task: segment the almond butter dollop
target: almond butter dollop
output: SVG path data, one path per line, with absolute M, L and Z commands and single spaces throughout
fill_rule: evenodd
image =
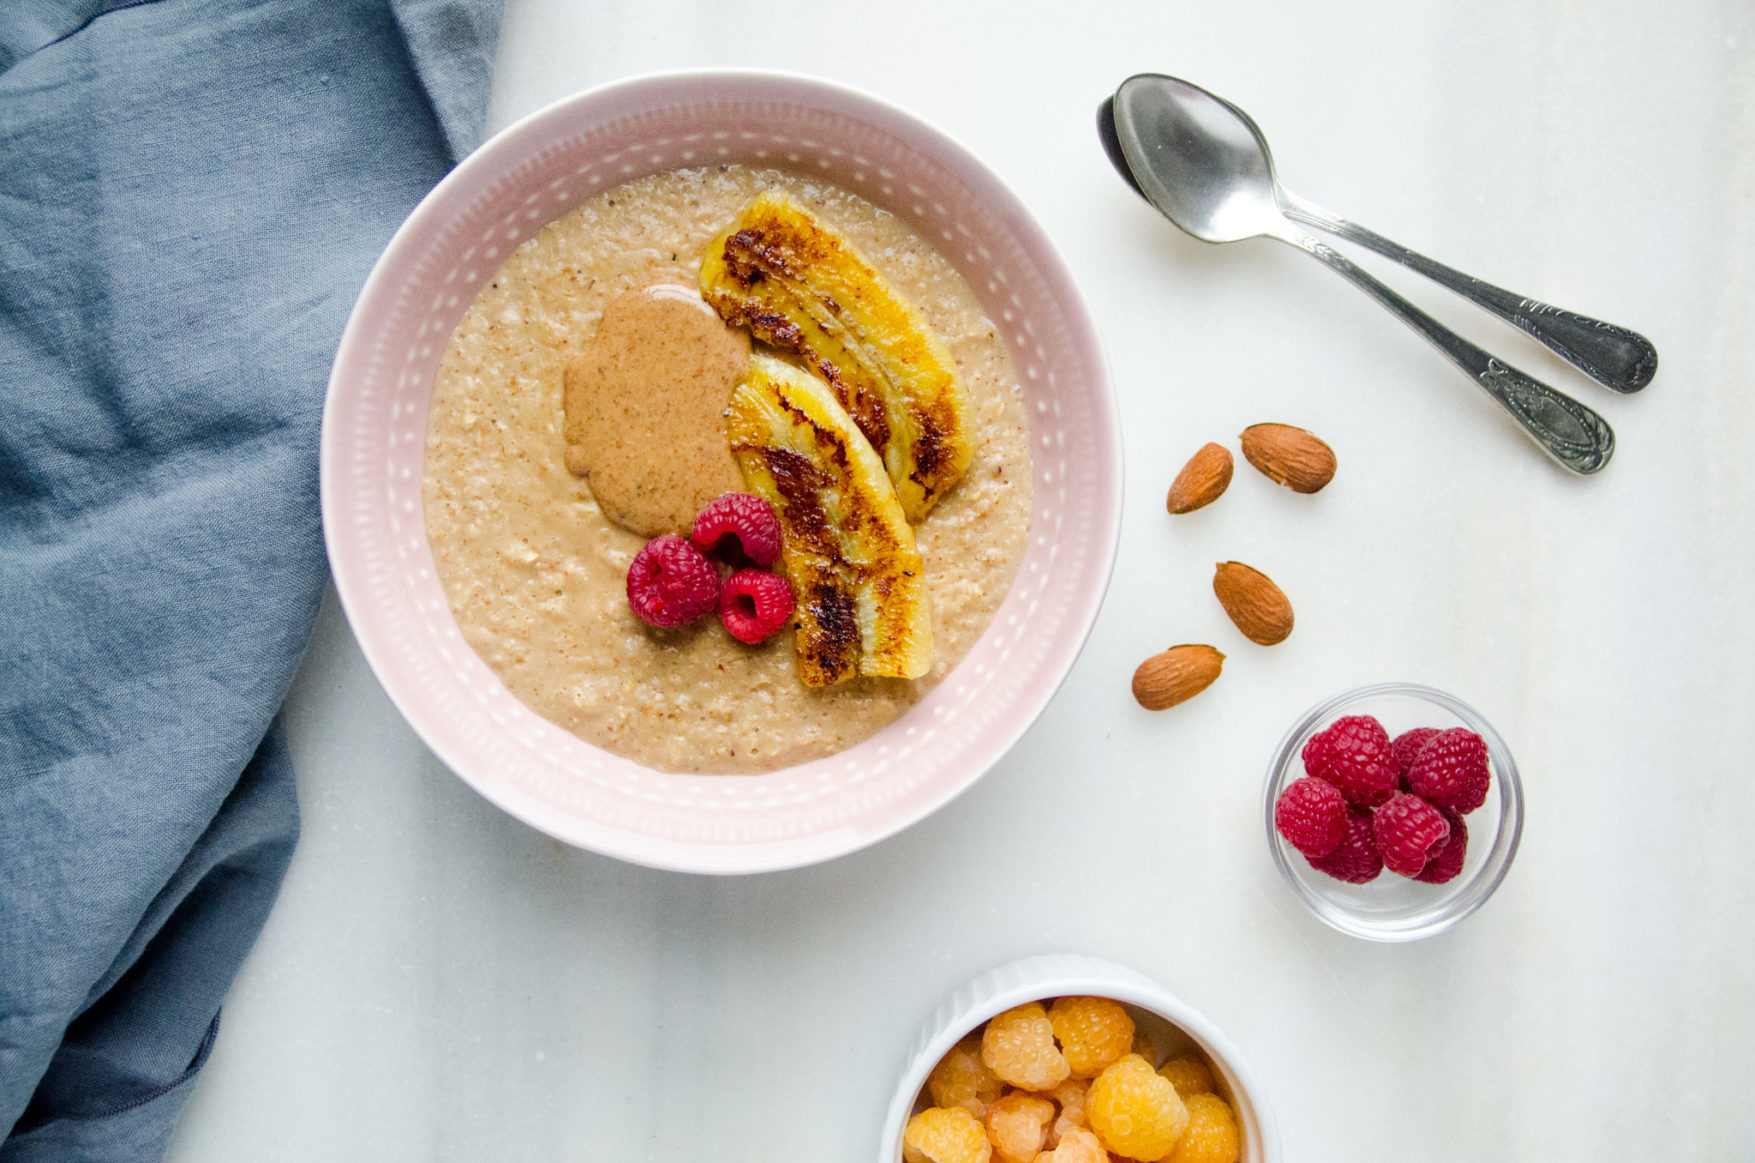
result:
M 566 468 L 585 479 L 607 518 L 641 536 L 689 532 L 697 512 L 715 496 L 744 487 L 725 438 L 723 414 L 732 391 L 746 373 L 750 344 L 743 330 L 727 327 L 691 287 L 660 283 L 627 292 L 607 304 L 594 339 L 564 369 L 564 429 Z

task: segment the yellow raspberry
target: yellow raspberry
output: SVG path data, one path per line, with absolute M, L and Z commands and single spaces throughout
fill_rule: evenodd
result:
M 1190 1122 L 1173 1151 L 1162 1163 L 1238 1163 L 1241 1151 L 1241 1137 L 1234 1113 L 1228 1104 L 1215 1094 L 1197 1093 L 1186 1099 Z
M 1054 1043 L 1052 1025 L 1042 1005 L 1037 1002 L 1029 1002 L 1002 1013 L 989 1021 L 982 1038 L 982 1058 L 991 1071 L 1006 1082 L 1026 1090 L 1039 1091 L 1050 1089 L 1068 1077 L 1070 1067 Z
M 1078 1079 L 1068 1079 L 1057 1086 L 1047 1094 L 1059 1105 L 1059 1117 L 1065 1119 L 1075 1126 L 1088 1126 L 1087 1111 L 1089 1081 Z
M 986 1132 L 997 1158 L 1004 1163 L 1032 1163 L 1043 1148 L 1048 1126 L 1055 1117 L 1055 1105 L 1047 1099 L 1020 1091 L 1011 1091 L 990 1105 L 986 1118 Z
M 1053 1002 L 1049 1015 L 1054 1035 L 1074 1077 L 1091 1078 L 1131 1049 L 1136 1024 L 1120 1004 L 1110 999 L 1093 997 L 1062 997 Z
M 1060 1139 L 1069 1129 L 1089 1127 L 1086 1112 L 1088 1081 L 1070 1078 L 1042 1096 L 1053 1100 L 1057 1107 L 1056 1117 L 1048 1128 L 1044 1145 L 1047 1150 L 1057 1148 Z
M 933 1069 L 927 1083 L 935 1105 L 946 1108 L 961 1107 L 978 1119 L 984 1118 L 989 1104 L 1000 1096 L 1004 1083 L 987 1068 L 981 1057 L 981 1043 L 978 1035 L 972 1033 L 950 1050 Z
M 1091 1126 L 1111 1151 L 1131 1159 L 1153 1163 L 1168 1155 L 1190 1120 L 1187 1109 L 1170 1082 L 1156 1073 L 1142 1057 L 1129 1053 L 1104 1070 L 1091 1084 L 1087 1108 Z
M 1165 1063 L 1157 1072 L 1172 1083 L 1180 1097 L 1186 1100 L 1190 1095 L 1212 1093 L 1216 1090 L 1215 1080 L 1211 1069 L 1205 1061 L 1192 1055 L 1184 1055 Z
M 934 1107 L 926 1109 L 913 1117 L 905 1128 L 903 1150 L 905 1163 L 990 1163 L 991 1153 L 984 1127 L 968 1111 L 961 1108 L 947 1109 Z
M 1034 1163 L 1109 1163 L 1109 1156 L 1100 1140 L 1093 1132 L 1081 1127 L 1068 1127 L 1055 1149 L 1037 1155 Z

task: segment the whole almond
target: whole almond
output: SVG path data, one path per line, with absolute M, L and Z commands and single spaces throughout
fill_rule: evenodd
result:
M 1294 621 L 1293 610 L 1288 598 L 1272 580 L 1250 566 L 1237 562 L 1224 562 L 1217 565 L 1213 583 L 1213 591 L 1233 622 L 1243 634 L 1255 643 L 1266 646 L 1280 643 L 1292 632 Z
M 1187 513 L 1209 504 L 1223 494 L 1232 479 L 1234 467 L 1233 458 L 1227 449 L 1217 443 L 1207 443 L 1194 454 L 1171 484 L 1167 499 L 1167 510 L 1173 514 Z
M 1332 480 L 1337 467 L 1336 455 L 1325 442 L 1306 430 L 1285 424 L 1265 423 L 1246 428 L 1240 437 L 1243 454 L 1252 465 L 1269 478 L 1300 493 L 1316 493 Z
M 1143 661 L 1135 672 L 1132 682 L 1132 693 L 1141 706 L 1149 710 L 1162 710 L 1192 698 L 1212 684 L 1220 674 L 1225 656 L 1209 645 L 1186 644 L 1172 647 Z

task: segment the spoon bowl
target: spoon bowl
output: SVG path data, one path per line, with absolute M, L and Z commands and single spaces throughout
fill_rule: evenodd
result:
M 1290 224 L 1281 212 L 1276 196 L 1277 183 L 1269 147 L 1253 121 L 1229 103 L 1177 78 L 1136 77 L 1123 84 L 1112 100 L 1112 123 L 1127 172 L 1142 195 L 1185 232 L 1206 242 L 1221 243 L 1289 232 Z

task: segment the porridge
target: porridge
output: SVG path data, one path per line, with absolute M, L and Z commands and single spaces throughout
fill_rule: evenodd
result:
M 660 771 L 704 773 L 758 773 L 828 755 L 857 743 L 904 713 L 968 653 L 1002 601 L 1024 551 L 1031 505 L 1029 435 L 1023 402 L 1002 343 L 967 284 L 910 227 L 849 193 L 809 178 L 733 166 L 656 174 L 606 192 L 545 228 L 513 253 L 466 313 L 444 352 L 431 404 L 423 491 L 427 528 L 441 582 L 464 639 L 524 704 L 582 739 Z M 924 317 L 955 359 L 973 435 L 973 462 L 914 529 L 931 613 L 932 665 L 919 679 L 857 678 L 819 689 L 802 684 L 789 629 L 757 647 L 737 642 L 714 619 L 666 631 L 646 626 L 629 607 L 624 577 L 649 534 L 689 531 L 676 516 L 698 502 L 677 465 L 694 458 L 714 486 L 741 487 L 722 447 L 631 426 L 613 454 L 619 486 L 597 480 L 607 505 L 580 474 L 586 432 L 563 416 L 568 366 L 627 311 L 617 303 L 660 287 L 665 311 L 694 310 L 674 288 L 695 288 L 708 245 L 758 194 L 783 190 L 846 236 Z M 679 377 L 677 402 L 651 410 L 701 428 L 700 392 L 717 393 L 724 346 L 708 368 Z M 661 468 L 650 489 L 635 481 L 643 457 Z

